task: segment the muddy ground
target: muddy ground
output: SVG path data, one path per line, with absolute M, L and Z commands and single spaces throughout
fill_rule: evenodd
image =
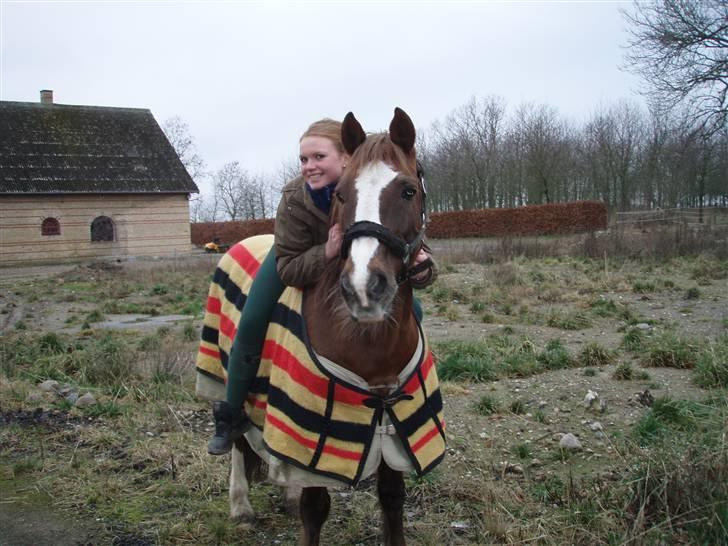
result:
M 667 329 L 691 340 L 714 339 L 726 331 L 728 314 L 728 280 L 720 275 L 700 276 L 694 260 L 675 260 L 663 263 L 618 262 L 542 259 L 485 265 L 444 263 L 437 285 L 421 295 L 426 313 L 424 325 L 432 344 L 456 340 L 481 341 L 506 336 L 531 343 L 539 351 L 552 339 L 560 339 L 574 356 L 587 344 L 595 341 L 616 355 L 614 363 L 590 369 L 574 368 L 484 383 L 450 382 L 443 384 L 449 448 L 446 463 L 437 471 L 444 480 L 530 484 L 572 472 L 578 477 L 599 476 L 607 481 L 616 479 L 615 469 L 625 463 L 617 441 L 629 436 L 635 423 L 649 409 L 638 397 L 648 389 L 654 396 L 699 400 L 707 395 L 691 381 L 692 370 L 649 367 L 645 379 L 620 381 L 612 377 L 617 366 L 626 362 L 640 370 L 640 356 L 621 347 L 627 322 L 619 317 L 601 317 L 590 312 L 595 299 L 603 298 L 629 308 L 649 337 Z M 69 322 L 69 316 L 91 313 L 100 303 L 91 299 L 71 302 L 31 295 L 34 287 L 50 281 L 59 285 L 81 279 L 112 278 L 123 271 L 131 275 L 139 263 L 125 263 L 103 271 L 83 266 L 28 268 L 19 273 L 0 269 L 0 333 L 15 332 L 18 322 L 32 323 L 33 332 L 77 333 L 81 326 Z M 94 544 L 94 533 L 110 529 L 82 511 L 80 523 L 70 518 L 67 512 L 52 509 L 53 501 L 33 482 L 24 489 L 13 483 L 14 490 L 3 489 L 0 507 L 0 544 Z M 130 325 L 142 335 L 160 328 L 159 317 L 141 316 L 107 316 L 93 328 L 116 328 Z M 478 525 L 471 514 L 454 511 L 446 516 L 451 525 L 449 544 L 474 544 L 467 530 Z M 206 402 L 173 409 L 199 416 L 189 430 L 202 452 L 212 423 L 205 419 Z M 548 315 L 575 312 L 589 313 L 590 324 L 576 331 L 548 326 Z M 283 536 L 265 528 L 265 519 L 256 527 L 259 543 L 290 543 L 295 524 Z M 559 440 L 564 433 L 574 433 L 584 448 L 567 459 L 560 457 Z M 408 533 L 423 537 L 421 510 L 410 504 L 405 518 Z M 473 408 L 485 394 L 500 404 L 501 410 L 492 415 L 481 415 Z M 6 415 L 50 405 L 47 398 L 10 408 L 6 398 L 1 409 Z M 120 533 L 116 544 L 152 543 L 134 537 Z M 584 398 L 589 390 L 596 392 L 602 404 L 584 406 Z M 178 327 L 192 319 L 182 315 L 168 323 Z M 515 414 L 506 410 L 519 399 L 523 410 Z M 519 445 L 527 446 L 527 456 L 516 454 Z M 199 257 L 212 268 L 215 258 Z M 199 316 L 192 318 L 196 330 L 201 325 Z M 141 269 L 154 269 L 154 264 L 143 263 Z M 377 541 L 368 539 L 361 542 L 373 545 Z M 193 353 L 195 343 L 186 345 Z

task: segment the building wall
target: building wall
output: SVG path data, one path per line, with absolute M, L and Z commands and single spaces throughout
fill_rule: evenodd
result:
M 44 262 L 48 263 L 99 258 L 108 258 L 130 256 L 170 256 L 189 253 L 192 248 L 190 236 L 189 207 L 186 194 L 146 194 L 90 195 L 60 195 L 18 196 L 0 195 L 0 265 L 13 265 Z M 114 222 L 114 242 L 91 241 L 91 223 L 97 216 L 108 216 Z M 41 223 L 47 217 L 56 218 L 60 224 L 60 235 L 42 236 Z

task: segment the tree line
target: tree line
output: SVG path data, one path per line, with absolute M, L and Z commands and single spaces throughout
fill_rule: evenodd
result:
M 630 35 L 625 54 L 626 68 L 641 76 L 647 109 L 627 100 L 596 108 L 585 122 L 570 121 L 549 105 L 525 104 L 509 109 L 504 98 L 493 96 L 473 98 L 418 135 L 417 153 L 425 169 L 430 210 L 451 211 L 478 208 L 515 207 L 526 205 L 591 199 L 602 201 L 613 211 L 681 207 L 728 206 L 728 2 L 724 0 L 655 0 L 651 2 L 635 1 L 631 9 L 622 10 Z M 185 123 L 178 117 L 164 123 L 163 129 L 194 180 L 212 179 L 213 195 L 194 197 L 191 206 L 192 221 L 242 220 L 273 216 L 281 187 L 299 172 L 295 161 L 283 166 L 276 175 L 251 175 L 235 161 L 228 163 L 213 173 L 206 172 Z
M 419 136 L 417 151 L 425 169 L 429 203 L 432 211 L 447 211 L 474 208 L 515 207 L 525 205 L 593 199 L 603 201 L 612 210 L 694 207 L 713 205 L 728 206 L 728 132 L 724 129 L 706 134 L 698 129 L 688 115 L 659 115 L 645 111 L 635 103 L 624 100 L 596 110 L 585 123 L 577 124 L 565 118 L 549 105 L 523 104 L 509 112 L 504 98 L 492 97 L 473 98 Z

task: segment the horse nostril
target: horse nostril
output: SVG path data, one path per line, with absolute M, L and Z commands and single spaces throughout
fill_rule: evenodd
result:
M 372 272 L 368 281 L 367 286 L 367 292 L 371 298 L 380 298 L 384 294 L 386 290 L 388 285 L 386 276 L 382 273 L 376 273 Z

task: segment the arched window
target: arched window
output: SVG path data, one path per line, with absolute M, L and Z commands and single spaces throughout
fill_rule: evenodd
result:
M 106 216 L 99 216 L 94 219 L 91 224 L 91 242 L 100 241 L 114 241 L 114 225 L 112 219 Z
M 42 236 L 61 235 L 60 225 L 59 221 L 55 218 L 49 217 L 43 220 L 41 227 L 41 232 Z

